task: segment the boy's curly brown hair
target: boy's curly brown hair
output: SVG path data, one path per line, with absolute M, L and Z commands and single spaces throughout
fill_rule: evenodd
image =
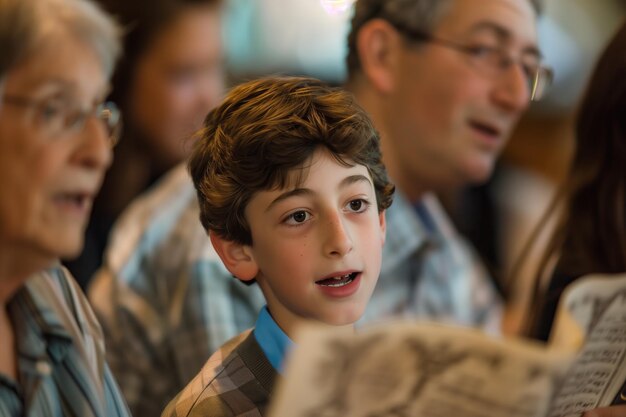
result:
M 331 87 L 315 79 L 295 77 L 273 77 L 251 81 L 235 87 L 220 105 L 208 114 L 193 150 L 188 165 L 199 199 L 201 223 L 207 231 L 228 240 L 247 245 L 252 245 L 251 231 L 244 215 L 247 204 L 256 192 L 299 185 L 304 179 L 307 164 L 317 149 L 324 147 L 340 163 L 346 166 L 364 165 L 373 179 L 379 212 L 390 206 L 394 190 L 381 160 L 378 135 L 365 111 L 356 104 L 351 94 L 338 88 Z M 293 185 L 293 171 L 301 168 Z

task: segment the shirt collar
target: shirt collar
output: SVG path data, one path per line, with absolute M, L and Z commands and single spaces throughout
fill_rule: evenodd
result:
M 282 373 L 285 356 L 291 350 L 293 343 L 271 316 L 265 305 L 260 312 L 255 325 L 254 334 L 259 345 L 269 361 L 277 372 Z
M 383 247 L 383 261 L 381 275 L 387 275 L 396 269 L 398 265 L 403 263 L 426 245 L 434 243 L 434 236 L 424 224 L 422 220 L 418 215 L 413 205 L 397 190 L 395 191 L 393 204 L 386 210 L 386 241 Z
M 424 200 L 419 200 L 413 207 L 425 230 L 431 238 L 438 234 L 438 229 L 433 216 L 430 212 Z
M 55 271 L 46 271 L 29 278 L 25 285 L 15 295 L 10 303 L 11 314 L 15 323 L 17 348 L 20 354 L 35 358 L 42 357 L 47 353 L 52 355 L 55 360 L 61 360 L 72 341 L 71 336 L 57 313 L 59 300 L 49 293 L 51 289 L 46 283 L 46 274 L 53 274 Z

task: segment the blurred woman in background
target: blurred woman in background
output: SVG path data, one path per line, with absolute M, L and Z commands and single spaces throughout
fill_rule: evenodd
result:
M 172 167 L 184 159 L 190 147 L 189 141 L 193 133 L 200 127 L 204 117 L 219 101 L 223 92 L 222 49 L 220 20 L 221 0 L 98 0 L 101 5 L 121 23 L 125 32 L 123 57 L 115 72 L 110 98 L 120 106 L 124 122 L 120 146 L 116 148 L 114 162 L 105 179 L 102 189 L 94 204 L 94 211 L 87 232 L 85 250 L 79 258 L 66 264 L 84 288 L 100 264 L 110 229 L 116 218 L 131 200 L 151 185 Z
M 610 274 L 626 272 L 626 24 L 623 24 L 602 54 L 592 75 L 578 113 L 575 129 L 575 154 L 567 177 L 544 219 L 558 215 L 557 223 L 541 261 L 537 276 L 534 301 L 531 311 L 535 313 L 530 320 L 530 333 L 535 338 L 547 340 L 550 334 L 558 302 L 565 287 L 582 276 L 594 273 Z

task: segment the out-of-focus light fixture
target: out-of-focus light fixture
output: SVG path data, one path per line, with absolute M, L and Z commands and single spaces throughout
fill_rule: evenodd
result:
M 346 12 L 350 8 L 352 4 L 356 0 L 320 0 L 321 6 L 328 14 L 333 15 L 338 15 Z

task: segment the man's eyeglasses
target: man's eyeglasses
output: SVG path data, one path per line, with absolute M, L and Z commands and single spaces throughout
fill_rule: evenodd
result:
M 397 30 L 413 40 L 433 43 L 456 50 L 467 55 L 474 66 L 487 75 L 496 76 L 500 74 L 512 65 L 519 63 L 524 73 L 530 93 L 530 99 L 533 101 L 539 101 L 544 95 L 553 78 L 553 71 L 548 67 L 540 64 L 537 57 L 533 55 L 527 58 L 528 62 L 524 62 L 524 58 L 519 59 L 519 62 L 511 56 L 511 54 L 503 48 L 484 45 L 465 45 L 435 37 L 427 33 L 398 25 L 393 25 Z
M 66 99 L 54 98 L 39 99 L 10 95 L 3 95 L 2 102 L 8 104 L 32 109 L 34 122 L 43 129 L 52 137 L 58 137 L 70 133 L 81 131 L 84 127 L 89 117 L 94 116 L 100 120 L 105 128 L 112 148 L 119 142 L 121 126 L 121 115 L 119 110 L 113 102 L 105 102 L 99 103 L 90 108 L 84 108 L 75 103 L 70 102 Z

